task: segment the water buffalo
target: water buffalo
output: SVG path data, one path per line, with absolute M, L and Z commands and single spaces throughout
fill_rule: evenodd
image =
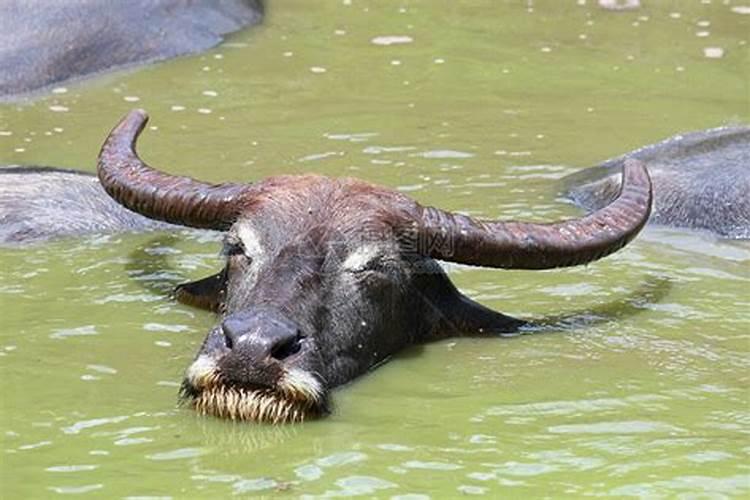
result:
M 750 127 L 720 127 L 718 128 L 675 136 L 658 143 L 644 147 L 565 178 L 565 195 L 575 203 L 588 210 L 596 210 L 606 205 L 617 196 L 620 186 L 619 172 L 625 162 L 635 159 L 646 163 L 654 184 L 654 209 L 650 222 L 668 226 L 708 231 L 724 238 L 737 239 L 750 239 Z
M 259 0 L 195 0 L 187 2 L 183 0 L 133 0 L 125 2 L 94 0 L 71 0 L 51 2 L 43 0 L 12 0 L 0 2 L 0 100 L 31 92 L 70 79 L 77 78 L 119 67 L 166 59 L 207 49 L 222 41 L 223 35 L 260 22 L 263 14 L 263 3 Z
M 219 312 L 220 321 L 208 334 L 184 378 L 181 394 L 200 413 L 241 420 L 272 422 L 292 422 L 327 414 L 329 390 L 358 376 L 408 345 L 459 335 L 515 332 L 524 322 L 486 308 L 461 294 L 433 259 L 497 268 L 543 269 L 584 264 L 606 256 L 628 244 L 646 223 L 651 210 L 651 181 L 642 162 L 625 162 L 621 194 L 608 206 L 584 218 L 550 224 L 486 221 L 421 205 L 399 192 L 353 179 L 334 179 L 313 175 L 271 177 L 252 184 L 208 184 L 154 170 L 139 159 L 134 145 L 148 118 L 143 110 L 132 111 L 115 127 L 103 145 L 98 160 L 98 177 L 106 192 L 124 206 L 147 217 L 175 224 L 226 231 L 223 250 L 227 263 L 216 275 L 178 287 L 177 299 Z

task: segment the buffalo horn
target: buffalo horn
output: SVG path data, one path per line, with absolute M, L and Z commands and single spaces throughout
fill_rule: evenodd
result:
M 580 265 L 599 259 L 620 249 L 635 237 L 649 219 L 652 203 L 652 187 L 650 178 L 644 163 L 636 160 L 627 160 L 624 166 L 622 186 L 618 197 L 608 205 L 582 218 L 547 224 L 539 224 L 509 221 L 480 221 L 467 216 L 429 207 L 422 208 L 421 217 L 414 226 L 422 253 L 438 259 L 472 265 L 500 268 L 544 269 Z
M 215 185 L 200 182 L 188 177 L 174 176 L 161 172 L 150 167 L 140 159 L 135 150 L 136 141 L 148 121 L 148 116 L 145 111 L 137 109 L 128 113 L 110 133 L 101 149 L 98 159 L 98 177 L 103 187 L 112 198 L 129 209 L 150 218 L 191 227 L 225 230 L 234 222 L 241 201 L 248 193 L 249 185 L 227 183 Z

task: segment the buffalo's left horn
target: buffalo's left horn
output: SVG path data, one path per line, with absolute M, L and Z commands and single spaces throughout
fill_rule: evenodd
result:
M 628 160 L 623 169 L 623 180 L 620 194 L 612 203 L 585 217 L 549 224 L 538 224 L 518 222 L 480 221 L 464 215 L 451 213 L 430 207 L 422 208 L 421 219 L 416 221 L 417 244 L 421 246 L 421 252 L 434 258 L 472 265 L 501 268 L 540 269 L 580 265 L 599 259 L 620 249 L 635 237 L 649 219 L 652 203 L 652 186 L 645 164 L 636 160 Z
M 151 168 L 140 159 L 135 150 L 135 142 L 149 119 L 145 111 L 137 109 L 127 114 L 111 132 L 103 145 L 98 158 L 98 177 L 103 187 L 110 196 L 129 209 L 150 218 L 192 227 L 222 230 L 227 229 L 236 219 L 241 200 L 248 197 L 252 188 L 248 185 L 227 183 L 215 185 L 207 184 L 190 178 L 170 175 Z

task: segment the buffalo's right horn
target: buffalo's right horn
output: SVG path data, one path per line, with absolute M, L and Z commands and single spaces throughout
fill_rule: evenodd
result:
M 421 216 L 414 224 L 421 245 L 429 245 L 421 251 L 434 258 L 477 266 L 526 269 L 546 269 L 584 264 L 598 259 L 617 251 L 634 238 L 647 222 L 652 208 L 652 186 L 648 172 L 642 161 L 626 160 L 623 170 L 623 180 L 619 196 L 610 204 L 585 217 L 549 224 L 539 224 L 507 221 L 480 221 L 467 216 L 429 207 L 422 208 Z
M 149 119 L 145 111 L 137 109 L 127 114 L 111 132 L 103 145 L 98 158 L 98 177 L 105 191 L 118 202 L 131 210 L 150 218 L 187 226 L 210 229 L 226 230 L 235 220 L 243 200 L 248 198 L 252 189 L 250 185 L 230 183 L 211 185 L 186 177 L 170 175 L 151 168 L 140 159 L 135 150 L 135 142 Z

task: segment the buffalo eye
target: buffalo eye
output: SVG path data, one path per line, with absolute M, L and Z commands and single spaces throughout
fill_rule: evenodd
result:
M 229 257 L 240 255 L 244 255 L 244 249 L 241 244 L 231 244 L 225 243 L 222 249 L 221 255 Z
M 349 269 L 349 271 L 356 275 L 359 274 L 374 273 L 388 275 L 392 272 L 396 261 L 383 256 L 380 256 L 363 263 L 355 268 Z
M 251 259 L 247 255 L 246 250 L 241 240 L 237 238 L 228 237 L 224 240 L 222 249 L 221 254 L 226 257 L 247 257 L 249 261 Z

